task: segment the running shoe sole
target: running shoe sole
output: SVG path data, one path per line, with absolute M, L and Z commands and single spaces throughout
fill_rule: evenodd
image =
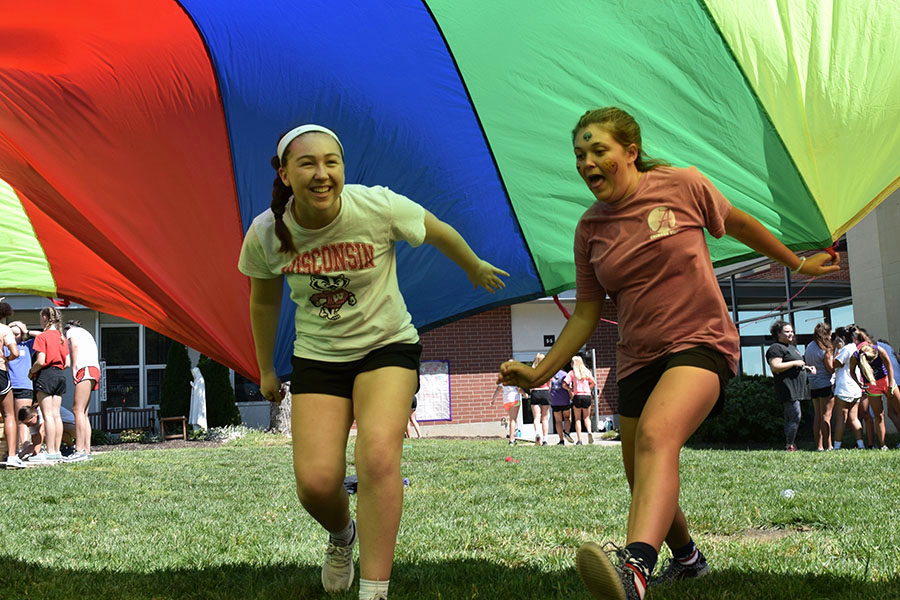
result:
M 592 542 L 586 542 L 578 550 L 576 556 L 576 570 L 582 582 L 594 598 L 598 600 L 627 600 L 626 592 L 622 584 L 617 570 L 600 546 Z

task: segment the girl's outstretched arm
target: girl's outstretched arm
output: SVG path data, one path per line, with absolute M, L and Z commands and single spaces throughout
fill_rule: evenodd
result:
M 575 311 L 567 322 L 555 343 L 537 367 L 531 367 L 515 361 L 507 361 L 501 365 L 497 382 L 527 388 L 537 387 L 550 380 L 555 373 L 572 358 L 572 357 L 587 341 L 596 328 L 602 314 L 604 300 L 576 301 Z
M 787 267 L 793 271 L 799 267 L 799 273 L 810 276 L 818 276 L 839 270 L 839 258 L 834 258 L 829 254 L 824 252 L 802 259 L 784 245 L 754 217 L 739 209 L 734 206 L 725 221 L 726 233 L 756 251 Z
M 424 241 L 434 246 L 464 270 L 467 276 L 474 287 L 482 287 L 492 293 L 506 286 L 498 275 L 509 276 L 508 273 L 479 258 L 472 250 L 459 233 L 450 225 L 441 221 L 426 209 L 425 214 L 425 225 L 426 233 Z

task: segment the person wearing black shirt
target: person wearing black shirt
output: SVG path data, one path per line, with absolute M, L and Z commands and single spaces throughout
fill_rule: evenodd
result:
M 810 400 L 810 391 L 806 373 L 815 373 L 815 367 L 806 365 L 803 357 L 794 344 L 794 330 L 790 324 L 782 320 L 776 320 L 770 331 L 776 342 L 766 351 L 766 359 L 773 373 L 776 399 L 783 403 L 784 413 L 785 450 L 796 451 L 795 440 L 801 417 L 800 400 Z

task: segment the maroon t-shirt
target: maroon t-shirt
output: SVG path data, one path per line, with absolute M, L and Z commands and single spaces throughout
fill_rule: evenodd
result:
M 48 329 L 37 336 L 32 347 L 34 352 L 43 352 L 45 355 L 45 367 L 53 366 L 61 369 L 65 369 L 65 360 L 69 352 L 68 345 L 58 330 L 54 329 Z
M 587 209 L 578 224 L 575 235 L 576 295 L 577 300 L 599 300 L 608 294 L 617 308 L 620 338 L 617 347 L 617 381 L 664 356 L 695 346 L 705 346 L 724 354 L 732 371 L 736 372 L 740 350 L 739 335 L 731 319 L 715 276 L 704 234 L 704 228 L 718 239 L 726 233 L 724 223 L 732 208 L 726 198 L 695 168 L 659 168 L 643 173 L 635 193 L 613 205 L 597 202 Z

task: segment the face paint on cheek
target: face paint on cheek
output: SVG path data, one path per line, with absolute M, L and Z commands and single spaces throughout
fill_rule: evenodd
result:
M 606 160 L 608 161 L 604 161 L 603 166 L 604 169 L 612 174 L 616 174 L 618 166 L 617 163 L 611 160 Z
M 592 133 L 589 131 L 585 131 L 582 137 L 584 141 L 589 141 L 592 137 Z

